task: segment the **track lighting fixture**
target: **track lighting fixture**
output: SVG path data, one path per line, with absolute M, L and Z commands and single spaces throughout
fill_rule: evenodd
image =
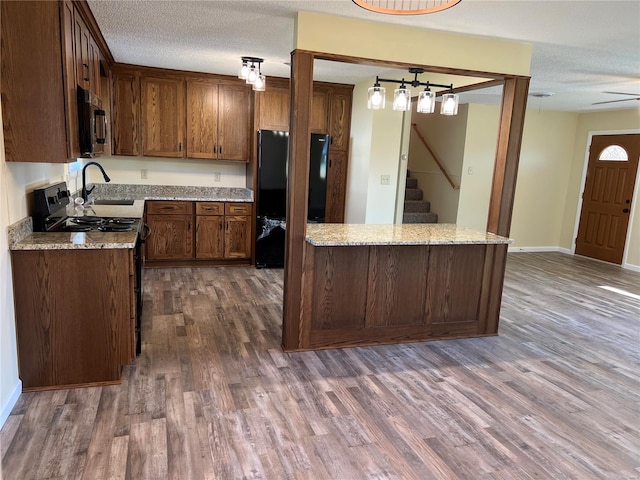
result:
M 247 84 L 251 84 L 253 86 L 253 90 L 258 91 L 264 91 L 266 84 L 266 76 L 261 71 L 261 64 L 265 61 L 261 58 L 253 57 L 241 57 L 242 63 L 238 78 L 245 80 Z
M 394 90 L 393 110 L 400 111 L 409 111 L 411 108 L 411 91 L 407 86 L 407 84 L 413 87 L 425 86 L 425 90 L 419 93 L 417 105 L 417 112 L 422 113 L 433 113 L 435 109 L 436 92 L 431 91 L 431 87 L 447 88 L 450 92 L 442 95 L 442 103 L 440 113 L 444 115 L 456 115 L 458 110 L 459 96 L 453 93 L 453 84 L 447 85 L 437 84 L 429 82 L 423 83 L 418 80 L 418 75 L 424 73 L 424 69 L 420 68 L 410 68 L 409 72 L 414 75 L 414 79 L 410 81 L 403 79 L 399 80 L 387 79 L 376 77 L 376 81 L 373 86 L 368 89 L 368 109 L 384 109 L 386 89 L 380 86 L 380 82 L 395 83 L 400 84 L 400 87 Z

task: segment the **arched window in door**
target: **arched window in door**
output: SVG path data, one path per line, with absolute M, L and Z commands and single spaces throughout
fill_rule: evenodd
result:
M 618 145 L 610 145 L 603 150 L 599 155 L 598 160 L 603 161 L 627 161 L 629 160 L 627 152 L 624 148 Z

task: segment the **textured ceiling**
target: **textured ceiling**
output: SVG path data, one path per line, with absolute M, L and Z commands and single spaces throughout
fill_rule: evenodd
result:
M 293 44 L 294 19 L 296 11 L 311 11 L 402 25 L 523 41 L 533 45 L 530 93 L 553 92 L 551 98 L 531 98 L 529 104 L 535 108 L 566 111 L 588 111 L 638 107 L 640 102 L 634 100 L 598 105 L 592 103 L 614 100 L 632 99 L 633 96 L 603 92 L 622 92 L 640 96 L 640 1 L 528 0 L 465 0 L 451 9 L 434 14 L 417 16 L 386 16 L 365 11 L 349 0 L 297 1 L 231 0 L 177 1 L 87 0 L 116 62 L 225 74 L 236 74 L 243 54 L 265 58 L 262 71 L 268 75 L 289 77 L 288 61 Z M 381 72 L 377 68 L 323 62 L 316 66 L 316 78 L 320 80 L 353 83 Z M 500 90 L 489 89 L 464 95 L 463 100 L 484 103 L 498 103 Z

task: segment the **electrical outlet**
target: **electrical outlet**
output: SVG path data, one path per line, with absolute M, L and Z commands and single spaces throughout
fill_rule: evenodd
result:
M 147 179 L 148 177 L 148 170 L 146 169 L 141 169 L 141 179 Z
M 213 172 L 214 182 L 220 182 L 221 180 L 221 173 L 219 172 Z
M 390 185 L 390 175 L 381 175 L 380 180 L 380 184 L 383 185 Z

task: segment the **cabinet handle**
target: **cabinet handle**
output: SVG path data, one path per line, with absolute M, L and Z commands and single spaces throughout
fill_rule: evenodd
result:
M 221 221 L 219 224 L 219 230 L 222 231 L 222 230 L 223 225 Z
M 334 142 L 334 138 L 331 134 L 330 139 L 330 143 L 332 146 Z
M 219 154 L 222 154 L 222 145 L 220 145 L 219 148 Z
M 182 144 L 180 141 L 178 144 L 178 151 L 181 152 L 182 150 Z
M 332 165 L 332 161 L 330 157 L 329 159 L 329 167 L 333 166 Z
M 86 70 L 86 75 L 83 76 L 83 80 L 85 81 L 89 81 L 90 79 L 89 72 L 89 65 L 85 63 L 82 64 L 84 70 L 85 68 Z
M 217 152 L 217 146 L 218 145 L 214 144 L 213 149 L 213 153 L 216 154 Z

